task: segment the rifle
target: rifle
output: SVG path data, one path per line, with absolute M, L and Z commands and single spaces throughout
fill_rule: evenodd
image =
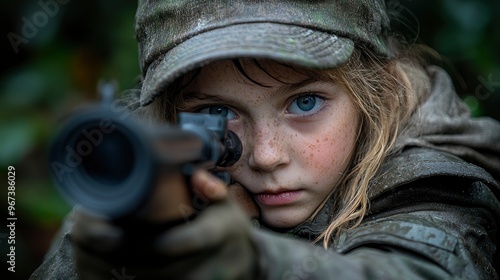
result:
M 178 125 L 147 125 L 128 114 L 124 115 L 123 110 L 114 105 L 115 86 L 110 83 L 100 84 L 101 102 L 79 111 L 64 124 L 52 142 L 49 156 L 51 173 L 56 185 L 64 198 L 72 204 L 81 206 L 85 210 L 114 219 L 125 218 L 138 213 L 146 206 L 161 173 L 166 172 L 180 172 L 186 176 L 190 176 L 195 169 L 202 168 L 213 170 L 217 167 L 227 167 L 233 165 L 240 157 L 242 150 L 241 142 L 236 134 L 227 130 L 225 117 L 204 114 L 182 113 L 178 114 Z M 229 184 L 228 174 L 216 173 Z

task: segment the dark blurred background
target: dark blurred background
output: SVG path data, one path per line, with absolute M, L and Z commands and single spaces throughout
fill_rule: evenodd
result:
M 133 32 L 133 25 L 136 1 L 112 0 L 101 1 L 93 0 L 82 1 L 62 0 L 21 0 L 0 2 L 0 18 L 2 63 L 0 81 L 0 172 L 4 188 L 0 193 L 0 259 L 2 263 L 1 279 L 27 279 L 34 269 L 39 266 L 52 238 L 70 207 L 57 193 L 48 175 L 47 148 L 62 115 L 73 108 L 86 102 L 97 100 L 96 84 L 101 79 L 113 79 L 118 81 L 121 91 L 136 86 L 139 80 L 139 71 L 136 45 Z M 387 5 L 403 16 L 394 27 L 403 32 L 408 41 L 427 44 L 443 55 L 439 64 L 451 73 L 460 96 L 467 102 L 474 116 L 490 116 L 500 120 L 500 29 L 494 19 L 500 18 L 500 1 L 489 0 L 447 0 L 431 1 L 389 0 Z M 7 166 L 15 166 L 16 172 L 16 273 L 7 273 L 6 256 L 8 252 L 6 220 L 7 216 Z

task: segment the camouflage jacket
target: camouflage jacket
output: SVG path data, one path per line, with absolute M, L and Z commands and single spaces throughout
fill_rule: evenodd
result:
M 500 124 L 489 121 L 470 126 L 468 116 L 463 114 L 463 108 L 451 101 L 449 94 L 454 94 L 449 77 L 441 70 L 435 68 L 428 71 L 433 78 L 433 91 L 428 100 L 431 104 L 423 104 L 425 120 L 414 120 L 427 125 L 417 127 L 399 140 L 400 152 L 384 164 L 379 176 L 374 180 L 369 191 L 370 210 L 359 227 L 342 233 L 327 251 L 311 243 L 328 225 L 329 215 L 329 201 L 312 221 L 303 223 L 286 234 L 279 234 L 260 228 L 251 228 L 251 242 L 256 249 L 255 260 L 257 270 L 245 279 L 451 279 L 498 279 L 500 271 L 500 186 L 493 176 L 498 176 Z M 31 279 L 77 279 L 71 234 L 72 222 L 70 215 L 43 264 L 33 274 Z M 470 151 L 481 150 L 481 155 Z M 441 113 L 448 114 L 447 118 L 441 117 Z M 465 137 L 456 138 L 457 133 Z

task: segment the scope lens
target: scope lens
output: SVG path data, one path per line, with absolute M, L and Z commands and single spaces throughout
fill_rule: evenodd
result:
M 107 133 L 103 133 L 100 129 L 91 127 L 83 130 L 81 135 L 77 139 L 74 149 L 83 151 L 81 170 L 98 183 L 111 186 L 121 183 L 126 180 L 133 168 L 135 158 L 133 150 L 133 145 L 125 132 L 118 127 L 111 132 Z

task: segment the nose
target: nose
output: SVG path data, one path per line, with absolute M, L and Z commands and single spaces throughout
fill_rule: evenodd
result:
M 270 172 L 289 163 L 290 159 L 286 146 L 286 140 L 282 132 L 280 131 L 279 126 L 271 126 L 266 124 L 256 128 L 249 144 L 251 148 L 249 159 L 249 165 L 252 169 L 266 172 Z

